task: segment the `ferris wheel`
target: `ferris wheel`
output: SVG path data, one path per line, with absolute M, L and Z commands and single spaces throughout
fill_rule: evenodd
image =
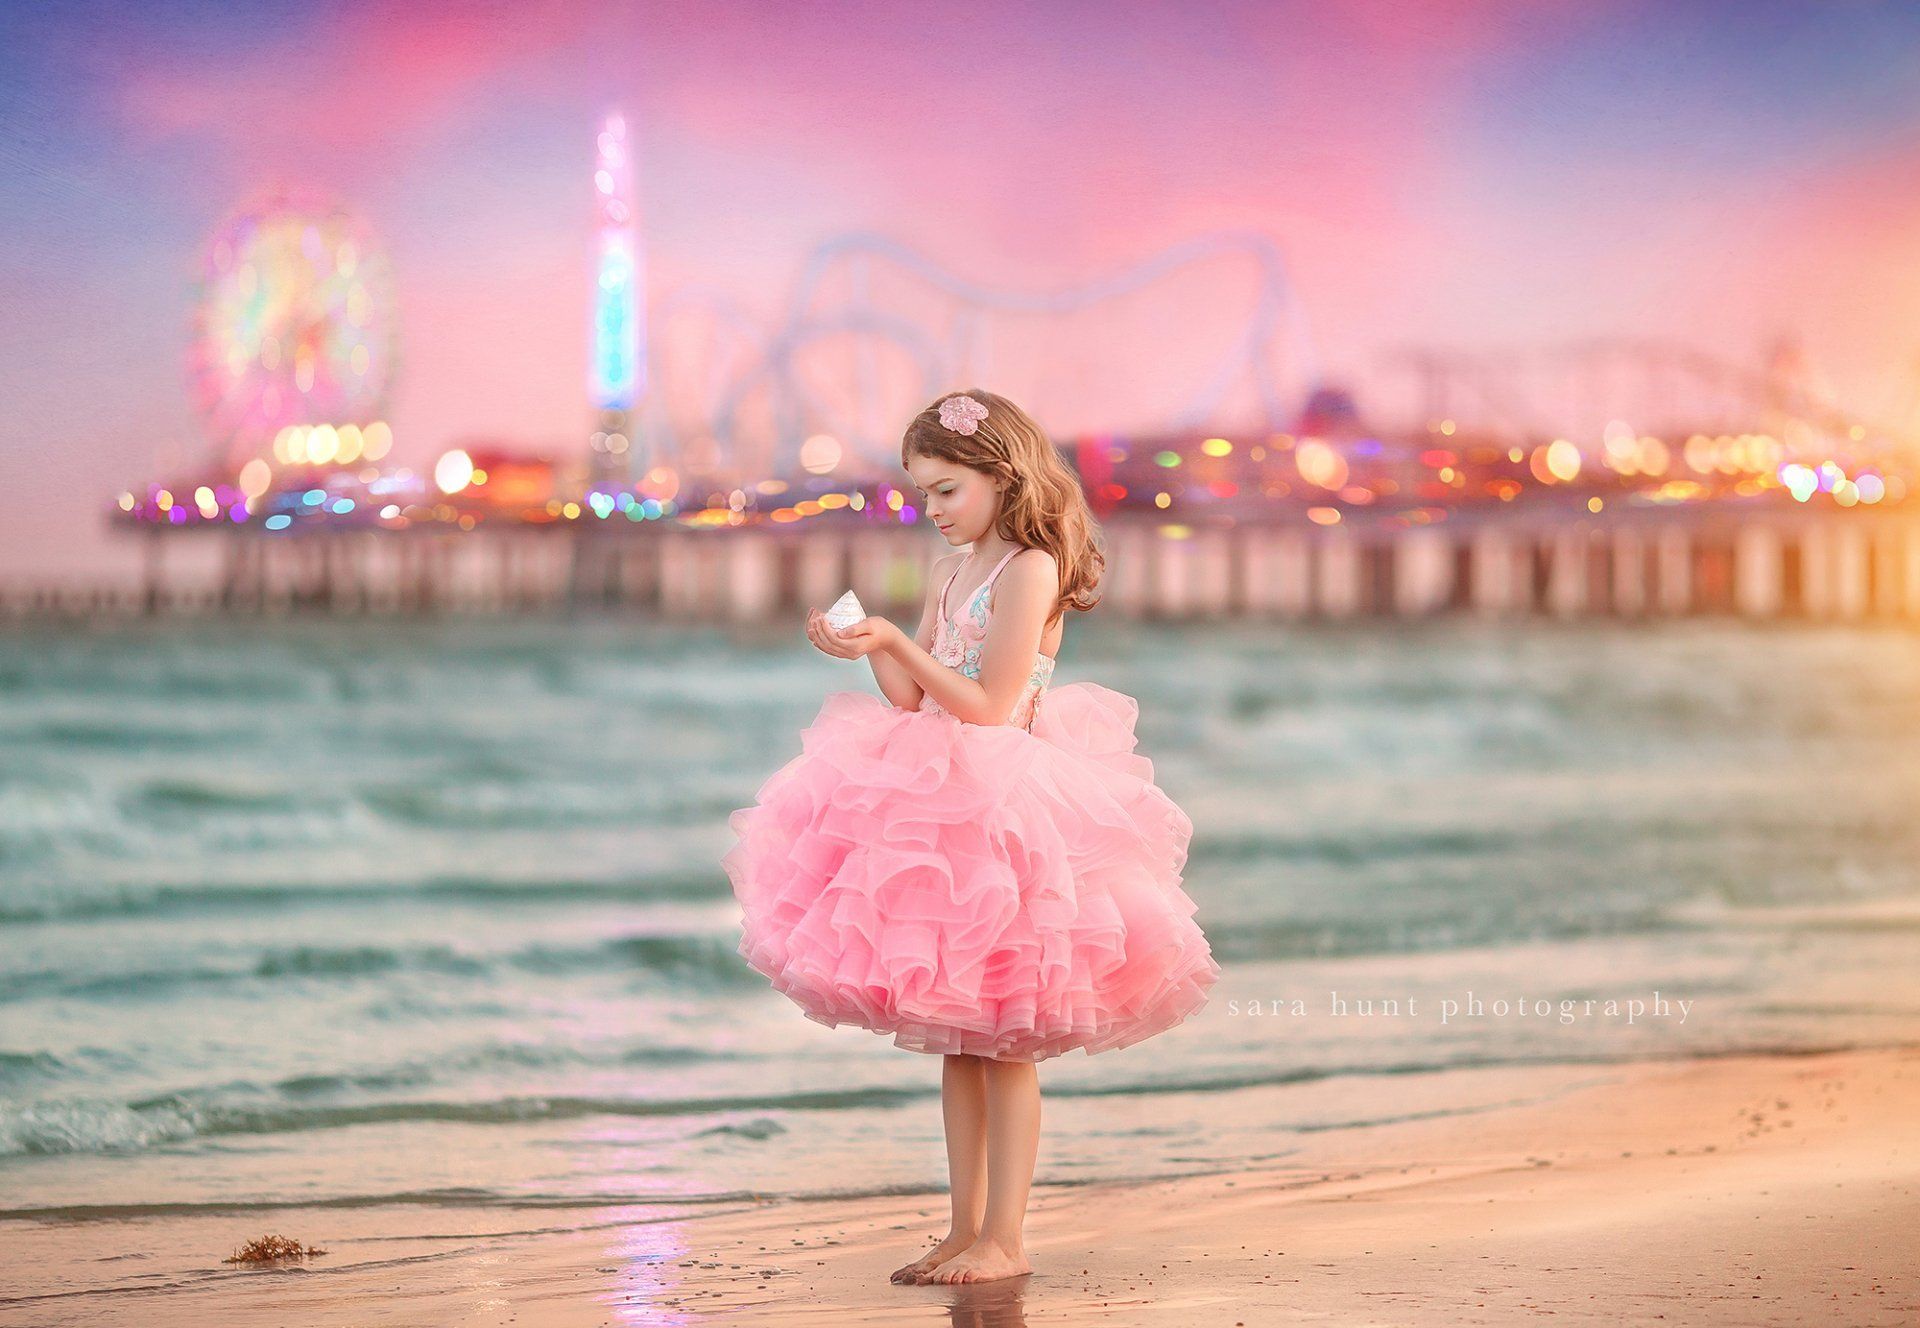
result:
M 365 424 L 383 415 L 397 364 L 395 300 L 392 266 L 364 223 L 340 204 L 278 191 L 242 209 L 221 223 L 208 245 L 192 325 L 188 375 L 194 400 L 215 453 L 231 469 L 267 451 L 276 435 L 289 426 Z

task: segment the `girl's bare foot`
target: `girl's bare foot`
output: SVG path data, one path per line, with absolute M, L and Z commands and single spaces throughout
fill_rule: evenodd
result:
M 890 1282 L 906 1284 L 918 1281 L 934 1268 L 973 1244 L 976 1238 L 970 1234 L 957 1234 L 951 1232 L 931 1249 L 927 1255 L 894 1271 L 891 1275 Z
M 1032 1271 L 1021 1245 L 1009 1246 L 990 1238 L 983 1237 L 935 1267 L 923 1280 L 939 1283 L 971 1283 L 1022 1275 Z

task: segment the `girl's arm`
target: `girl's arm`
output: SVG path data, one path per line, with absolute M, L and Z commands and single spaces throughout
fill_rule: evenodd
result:
M 1060 591 L 1056 560 L 1044 549 L 1027 549 L 1011 558 L 990 592 L 992 603 L 987 635 L 981 650 L 980 676 L 977 680 L 939 662 L 917 640 L 909 640 L 897 628 L 883 636 L 875 652 L 889 654 L 897 667 L 926 695 L 930 695 L 956 717 L 976 724 L 1005 724 L 1031 675 L 1050 614 Z
M 880 689 L 890 702 L 903 709 L 917 709 L 924 694 L 922 687 L 896 657 L 884 649 L 876 649 L 867 656 Z M 917 645 L 922 652 L 930 652 L 934 640 L 940 594 L 947 578 L 966 555 L 964 551 L 952 553 L 936 560 L 930 573 L 922 619 L 911 643 L 902 638 L 902 643 Z
M 872 616 L 838 634 L 826 624 L 825 615 L 816 609 L 809 612 L 807 634 L 822 651 L 844 658 L 867 657 L 881 691 L 892 705 L 904 709 L 917 709 L 924 694 L 922 688 L 896 657 L 883 648 L 889 641 L 918 645 L 923 652 L 930 652 L 934 639 L 941 590 L 957 565 L 966 555 L 964 551 L 943 556 L 933 565 L 921 622 L 911 643 L 891 620 Z

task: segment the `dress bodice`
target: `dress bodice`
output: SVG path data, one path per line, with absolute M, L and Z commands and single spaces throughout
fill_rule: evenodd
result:
M 941 592 L 931 654 L 935 659 L 969 677 L 979 679 L 979 659 L 990 615 L 989 599 L 994 581 L 1014 555 L 1024 550 L 1017 547 L 1006 554 L 962 606 L 950 615 L 947 609 L 948 593 L 961 568 L 956 567 Z M 1006 723 L 1031 730 L 1041 698 L 1050 683 L 1055 657 L 1039 652 L 1030 675 Z M 920 709 L 946 711 L 932 696 L 923 696 Z M 961 567 L 972 561 L 972 553 L 960 563 Z

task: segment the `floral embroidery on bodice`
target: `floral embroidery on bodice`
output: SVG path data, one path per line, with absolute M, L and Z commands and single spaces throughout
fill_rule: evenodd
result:
M 989 602 L 991 588 L 1000 571 L 1022 548 L 1009 550 L 957 613 L 950 616 L 946 611 L 947 594 L 961 569 L 957 566 L 941 592 L 932 653 L 935 659 L 977 681 L 980 670 L 979 659 L 990 615 Z M 1037 654 L 1035 665 L 1006 723 L 1031 730 L 1041 697 L 1049 684 L 1056 659 L 1042 652 Z M 929 695 L 923 695 L 920 709 L 952 713 Z M 971 552 L 961 566 L 972 560 Z

